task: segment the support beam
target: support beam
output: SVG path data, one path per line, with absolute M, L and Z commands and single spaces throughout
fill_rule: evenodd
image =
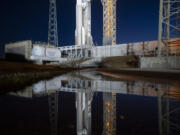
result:
M 176 18 L 178 17 L 176 16 L 180 14 L 180 7 L 179 5 L 180 1 L 170 0 L 160 0 L 159 7 L 159 20 L 158 37 L 158 56 L 169 56 L 169 51 L 170 46 L 174 44 L 172 40 L 171 39 L 179 38 L 179 36 L 177 36 L 178 31 L 180 31 L 180 26 L 177 25 L 178 20 L 180 20 L 180 18 Z

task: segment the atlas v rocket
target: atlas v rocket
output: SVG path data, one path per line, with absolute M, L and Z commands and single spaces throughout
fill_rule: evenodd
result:
M 91 0 L 77 0 L 76 7 L 76 24 L 75 41 L 76 45 L 87 46 L 91 46 L 93 43 L 91 32 Z
M 93 45 L 93 42 L 91 32 L 91 0 L 77 0 L 76 7 L 76 23 L 75 40 L 75 44 L 84 47 L 88 46 L 88 47 Z M 77 93 L 76 96 L 76 100 L 77 118 L 77 134 L 80 135 L 90 135 L 91 133 L 91 114 L 90 116 L 91 109 L 90 111 L 91 102 L 89 99 L 90 95 L 83 93 Z

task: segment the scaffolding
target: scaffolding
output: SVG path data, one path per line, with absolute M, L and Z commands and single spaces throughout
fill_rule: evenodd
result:
M 178 50 L 179 44 L 179 40 L 175 41 L 170 39 L 179 38 L 180 36 L 180 16 L 179 18 L 180 12 L 180 1 L 174 0 L 160 0 L 159 17 L 159 21 L 158 38 L 158 56 L 167 56 L 168 58 L 170 49 L 174 48 L 174 50 L 175 54 Z
M 102 0 L 103 10 L 103 45 L 116 45 L 116 0 Z
M 48 36 L 48 44 L 51 45 L 58 47 L 58 36 L 57 21 L 57 15 L 56 4 L 56 0 L 49 0 L 49 21 Z

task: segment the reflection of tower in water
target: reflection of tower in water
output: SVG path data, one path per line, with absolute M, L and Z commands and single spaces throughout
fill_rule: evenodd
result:
M 114 93 L 103 93 L 103 112 L 104 110 L 103 117 L 104 120 L 103 124 L 104 122 L 103 129 L 103 134 L 101 135 L 116 135 L 116 94 Z
M 175 91 L 175 93 L 172 91 L 171 90 L 167 84 L 163 89 L 164 92 L 165 90 L 165 93 L 163 95 L 161 90 L 158 85 L 157 91 L 158 89 L 158 109 L 159 127 L 159 135 L 173 135 L 180 134 L 180 129 L 179 131 L 180 125 L 179 119 L 180 117 L 180 106 L 178 97 L 175 96 L 179 94 L 179 93 Z M 173 96 L 172 94 L 173 92 Z
M 49 113 L 50 125 L 51 135 L 57 135 L 58 133 L 58 91 L 56 91 L 52 93 L 49 93 L 48 97 L 49 107 Z

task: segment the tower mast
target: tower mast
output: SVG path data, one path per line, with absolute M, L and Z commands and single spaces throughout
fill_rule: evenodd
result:
M 169 48 L 173 41 L 170 39 L 176 38 L 180 38 L 176 36 L 179 30 L 180 32 L 180 26 L 178 26 L 176 22 L 177 22 L 179 18 L 176 17 L 180 14 L 180 5 L 179 7 L 180 1 L 174 0 L 160 0 L 159 17 L 159 21 L 158 38 L 158 56 L 164 56 L 164 55 L 168 56 L 169 54 Z M 166 49 L 163 49 L 164 48 Z M 166 53 L 163 53 L 164 52 Z
M 56 4 L 56 0 L 49 0 L 49 21 L 48 36 L 48 44 L 51 45 L 56 46 L 57 48 L 58 44 L 58 36 L 57 21 L 57 15 Z
M 103 45 L 115 45 L 116 43 L 116 0 L 101 0 L 103 7 Z

